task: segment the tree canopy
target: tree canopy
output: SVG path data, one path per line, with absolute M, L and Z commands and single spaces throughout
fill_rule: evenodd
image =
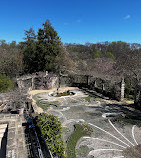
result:
M 25 39 L 24 46 L 25 44 L 23 51 L 24 57 L 25 71 L 31 73 L 31 72 L 46 71 L 55 71 L 56 69 L 57 64 L 56 63 L 56 58 L 61 52 L 61 41 L 59 36 L 58 35 L 58 34 L 52 26 L 49 20 L 46 20 L 45 24 L 44 22 L 43 24 L 43 28 L 39 28 L 39 29 L 36 36 L 34 29 L 33 31 L 33 28 L 30 28 L 29 31 L 25 31 Z

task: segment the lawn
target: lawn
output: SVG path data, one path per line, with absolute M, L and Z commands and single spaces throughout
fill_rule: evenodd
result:
M 33 96 L 33 98 L 36 102 L 37 106 L 41 107 L 43 110 L 47 110 L 48 108 L 48 107 L 52 106 L 52 105 L 57 107 L 58 106 L 62 103 L 59 101 L 54 101 L 50 102 L 46 99 L 39 98 L 38 95 L 40 94 L 37 94 Z
M 82 124 L 84 125 L 78 124 L 76 124 L 74 125 L 75 129 L 73 133 L 69 138 L 67 144 L 67 158 L 76 158 L 75 152 L 75 148 L 78 141 L 81 137 L 86 136 L 90 136 L 93 131 L 89 126 Z
M 93 97 L 90 96 L 88 96 L 81 99 L 84 100 L 88 102 L 91 102 L 91 98 Z

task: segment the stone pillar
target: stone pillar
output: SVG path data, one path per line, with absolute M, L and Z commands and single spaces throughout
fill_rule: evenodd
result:
M 46 77 L 48 75 L 48 71 L 46 71 Z
M 123 77 L 121 84 L 121 100 L 125 99 L 124 98 L 125 86 L 124 78 Z
M 103 83 L 102 85 L 102 91 L 106 90 L 105 89 L 105 87 Z
M 32 86 L 31 84 L 32 87 L 32 91 L 34 88 L 34 77 L 32 77 Z
M 96 79 L 94 82 L 94 88 L 97 88 Z

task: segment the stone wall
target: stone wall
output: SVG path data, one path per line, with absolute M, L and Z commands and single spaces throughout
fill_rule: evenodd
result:
M 22 89 L 30 89 L 28 88 L 35 89 L 47 89 L 56 88 L 58 83 L 58 78 L 55 74 L 47 73 L 46 73 L 41 72 L 37 73 L 29 75 L 22 76 L 19 78 L 17 78 L 17 83 L 19 88 Z
M 134 102 L 135 108 L 141 110 L 141 83 L 137 85 L 135 89 L 135 98 Z
M 72 86 L 85 87 L 89 88 L 93 90 L 95 90 L 100 93 L 102 93 L 107 96 L 113 99 L 120 100 L 124 98 L 124 82 L 115 82 L 113 83 L 109 80 L 102 80 L 104 79 L 93 77 L 95 76 L 82 75 L 72 74 L 74 75 L 69 75 L 65 77 L 62 76 L 61 79 L 61 85 L 64 86 L 62 85 Z
M 90 89 L 96 90 L 96 91 L 105 95 L 106 96 L 111 98 L 112 99 L 120 100 L 121 98 L 121 82 L 115 82 L 113 83 L 109 80 L 104 80 L 100 78 L 90 78 L 89 81 L 89 85 Z
M 67 86 L 68 86 L 87 87 L 94 90 L 99 91 L 97 92 L 102 93 L 107 96 L 113 99 L 119 100 L 124 98 L 124 89 L 123 85 L 121 90 L 121 82 L 115 82 L 113 83 L 109 80 L 104 80 L 100 78 L 95 78 L 94 76 L 82 75 L 73 74 L 64 76 L 62 75 L 61 75 L 59 80 L 59 76 L 55 75 L 56 74 L 46 73 L 41 72 L 39 73 L 23 76 L 22 77 L 17 79 L 17 83 L 19 88 L 22 89 L 24 88 L 29 89 L 29 88 L 34 89 L 46 89 L 57 88 L 60 81 L 60 87 Z M 122 93 L 122 98 L 121 96 Z
M 35 77 L 33 83 L 34 81 L 34 87 L 31 89 L 47 89 L 56 88 L 58 83 L 58 77 L 57 76 L 52 74 L 47 74 L 49 75 L 41 76 L 37 76 Z

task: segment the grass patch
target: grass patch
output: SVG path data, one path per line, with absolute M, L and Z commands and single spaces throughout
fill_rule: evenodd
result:
M 91 98 L 93 97 L 89 96 L 87 97 L 85 97 L 82 99 L 88 102 L 91 102 Z
M 37 101 L 36 102 L 37 106 L 41 107 L 43 110 L 47 110 L 49 106 L 50 108 L 50 105 L 46 102 L 47 103 L 43 103 L 39 100 Z
M 75 126 L 74 124 L 75 130 L 71 136 L 69 138 L 67 144 L 67 158 L 76 158 L 75 152 L 75 148 L 78 141 L 81 137 L 86 136 L 90 136 L 93 131 L 92 128 L 88 127 L 90 126 L 77 124 Z
M 80 148 L 76 150 L 76 152 L 79 156 L 80 155 L 88 153 L 89 149 L 87 146 L 81 146 Z
M 36 102 L 37 101 L 41 99 L 39 98 L 38 97 L 38 96 L 40 93 L 36 94 L 33 96 L 33 98 Z
M 104 99 L 100 98 L 95 98 L 95 101 L 104 101 Z
M 44 100 L 39 100 L 35 102 L 38 104 L 36 105 L 42 108 L 43 110 L 47 110 L 48 108 L 48 107 L 52 106 L 56 106 L 56 107 L 60 105 L 60 102 L 56 101 L 52 102 L 42 101 Z
M 37 100 L 36 102 L 37 106 L 41 107 L 43 110 L 48 110 L 48 107 L 52 106 L 56 106 L 56 107 L 60 105 L 61 103 L 58 101 L 50 102 L 40 99 L 42 100 Z
M 45 99 L 38 97 L 40 93 L 36 94 L 33 96 L 33 98 L 36 102 L 37 106 L 41 107 L 43 110 L 47 110 L 48 108 L 48 107 L 52 106 L 52 105 L 57 107 L 57 106 L 61 105 L 62 102 L 61 101 L 57 101 L 49 102 L 48 99 Z

